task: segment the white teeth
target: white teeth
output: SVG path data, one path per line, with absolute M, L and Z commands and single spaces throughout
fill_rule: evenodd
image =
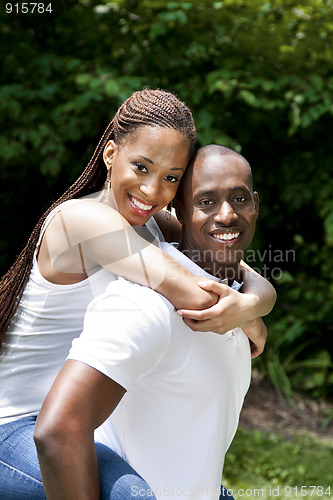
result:
M 241 234 L 238 232 L 236 233 L 232 233 L 214 234 L 214 236 L 215 238 L 226 241 L 231 240 L 236 238 Z
M 152 205 L 146 205 L 140 202 L 131 196 L 130 197 L 130 198 L 133 204 L 142 210 L 148 211 L 149 210 L 154 206 Z

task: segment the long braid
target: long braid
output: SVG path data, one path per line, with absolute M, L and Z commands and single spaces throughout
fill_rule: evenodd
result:
M 26 245 L 12 266 L 0 281 L 0 345 L 1 345 L 6 331 L 17 308 L 30 274 L 34 254 L 43 223 L 50 212 L 60 204 L 68 200 L 85 196 L 101 189 L 105 180 L 105 169 L 103 161 L 103 153 L 105 146 L 109 140 L 114 139 L 117 144 L 121 144 L 133 132 L 141 126 L 157 126 L 175 129 L 187 137 L 191 145 L 191 154 L 193 153 L 196 141 L 196 132 L 191 112 L 184 103 L 179 100 L 174 94 L 161 90 L 144 89 L 144 90 L 133 93 L 120 107 L 101 138 L 87 166 L 80 176 L 59 199 L 55 201 L 40 219 L 32 232 Z

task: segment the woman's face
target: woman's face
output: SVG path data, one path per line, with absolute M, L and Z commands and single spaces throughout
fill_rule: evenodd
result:
M 124 143 L 118 146 L 112 140 L 108 143 L 104 151 L 104 160 L 107 166 L 111 166 L 111 186 L 118 211 L 124 216 L 131 225 L 138 226 L 145 224 L 149 218 L 164 207 L 173 199 L 189 159 L 190 144 L 188 139 L 182 134 L 176 130 L 162 127 L 142 126 L 132 133 Z

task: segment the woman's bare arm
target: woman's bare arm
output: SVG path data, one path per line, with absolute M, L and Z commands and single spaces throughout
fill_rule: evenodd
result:
M 206 290 L 215 292 L 220 298 L 218 303 L 210 308 L 202 311 L 184 310 L 179 310 L 178 314 L 182 316 L 187 324 L 192 330 L 201 331 L 209 331 L 223 334 L 231 330 L 236 327 L 242 327 L 244 331 L 251 341 L 251 347 L 252 357 L 256 357 L 263 351 L 267 336 L 267 330 L 264 323 L 260 318 L 270 312 L 274 305 L 276 300 L 276 293 L 274 288 L 266 279 L 262 277 L 242 262 L 244 284 L 242 289 L 245 294 L 232 289 L 227 285 L 215 282 L 210 280 L 202 281 L 199 285 Z
M 78 281 L 84 278 L 83 273 L 90 274 L 101 266 L 118 275 L 154 289 L 166 297 L 177 309 L 181 309 L 184 317 L 189 319 L 211 321 L 211 323 L 201 323 L 202 331 L 207 328 L 218 333 L 224 333 L 233 327 L 240 326 L 248 321 L 267 314 L 273 307 L 276 297 L 275 291 L 271 284 L 244 264 L 244 293 L 233 296 L 227 288 L 218 290 L 205 286 L 198 287 L 198 283 L 203 280 L 194 275 L 151 242 L 144 238 L 115 210 L 104 204 L 90 201 L 83 201 L 64 208 L 52 221 L 46 231 L 39 258 L 44 257 L 47 249 L 47 257 L 38 261 L 43 276 L 50 281 L 62 283 L 62 279 L 79 277 Z M 195 322 L 188 321 L 189 326 L 193 329 L 199 329 Z M 45 266 L 46 271 L 43 275 L 43 261 L 49 263 L 49 267 Z
M 133 228 L 118 212 L 107 205 L 100 203 L 86 200 L 65 207 L 53 218 L 45 232 L 38 259 L 39 268 L 45 278 L 51 282 L 64 284 L 80 281 L 97 270 L 101 266 L 116 274 L 138 283 L 154 289 L 170 300 L 176 308 L 204 309 L 216 303 L 218 298 L 214 293 L 201 289 L 197 284 L 200 280 L 153 243 L 148 241 L 137 233 L 146 230 L 148 240 L 152 237 L 147 228 Z

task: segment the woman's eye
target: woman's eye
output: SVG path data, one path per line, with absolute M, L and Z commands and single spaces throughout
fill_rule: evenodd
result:
M 135 163 L 136 168 L 141 172 L 148 172 L 148 170 L 146 166 L 140 163 Z
M 179 179 L 177 177 L 170 175 L 168 176 L 167 176 L 164 178 L 168 181 L 173 183 L 178 182 Z

